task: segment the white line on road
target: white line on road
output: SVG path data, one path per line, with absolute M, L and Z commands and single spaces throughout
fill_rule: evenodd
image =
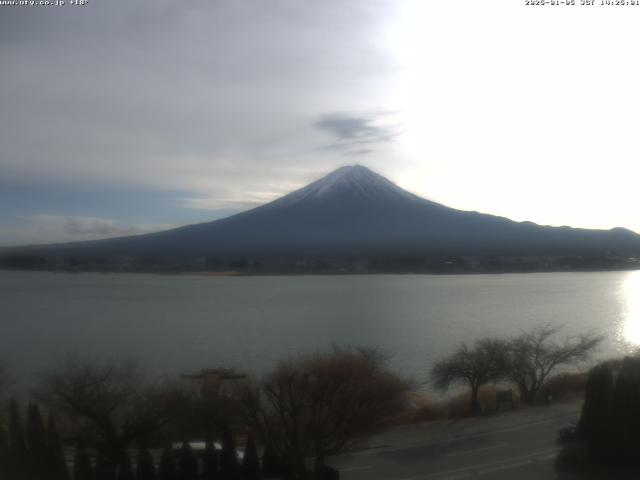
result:
M 508 445 L 505 443 L 501 443 L 499 444 L 495 444 L 490 446 L 479 448 L 471 449 L 460 451 L 449 453 L 445 455 L 447 456 L 454 456 L 472 453 L 480 452 L 496 448 L 502 447 Z

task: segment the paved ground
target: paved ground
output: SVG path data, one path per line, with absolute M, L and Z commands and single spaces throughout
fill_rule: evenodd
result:
M 331 464 L 341 470 L 341 480 L 450 480 L 468 478 L 531 480 L 557 478 L 553 463 L 559 447 L 556 441 L 558 429 L 569 421 L 577 421 L 581 403 L 572 403 L 543 407 L 536 407 L 482 417 L 451 421 L 432 422 L 396 428 L 372 439 L 367 449 L 351 454 L 333 458 Z

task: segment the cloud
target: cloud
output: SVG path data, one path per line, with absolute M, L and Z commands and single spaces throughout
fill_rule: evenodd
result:
M 261 191 L 245 191 L 237 195 L 221 195 L 213 197 L 207 197 L 203 196 L 182 198 L 179 202 L 180 207 L 191 209 L 214 211 L 229 213 L 234 213 L 253 208 L 268 203 L 281 197 L 300 187 L 300 185 L 284 182 L 277 184 L 266 184 L 267 190 Z
M 4 9 L 0 18 L 0 55 L 3 59 L 0 124 L 0 165 L 4 177 L 23 184 L 46 178 L 48 183 L 64 184 L 86 182 L 95 185 L 123 185 L 155 189 L 193 190 L 194 197 L 224 190 L 231 182 L 242 190 L 256 190 L 256 180 L 276 180 L 284 168 L 300 170 L 300 166 L 327 171 L 318 164 L 332 160 L 317 156 L 318 132 L 308 126 L 320 114 L 340 108 L 357 111 L 379 97 L 378 91 L 388 91 L 387 75 L 393 68 L 389 54 L 375 42 L 394 8 L 391 2 L 360 2 L 346 8 L 342 1 L 310 2 L 273 1 L 267 9 L 260 1 L 179 3 L 153 0 L 115 0 L 90 4 L 79 13 L 58 9 Z M 387 108 L 384 102 L 376 100 L 375 108 Z
M 54 232 L 72 236 L 78 235 L 83 236 L 89 235 L 104 236 L 122 235 L 131 233 L 131 229 L 117 226 L 114 220 L 108 219 L 92 217 L 74 216 L 41 214 L 32 216 L 32 221 L 36 224 L 38 229 L 44 233 L 49 233 Z
M 335 113 L 324 115 L 314 122 L 314 126 L 334 137 L 335 141 L 323 147 L 332 150 L 338 150 L 350 155 L 362 155 L 374 152 L 373 145 L 393 142 L 402 132 L 400 126 L 389 122 L 393 115 L 392 113 L 384 113 L 361 115 L 356 115 L 341 113 Z
M 0 205 L 0 228 L 16 227 L 15 215 L 29 216 L 46 212 L 113 220 L 114 224 L 97 221 L 69 221 L 54 227 L 64 238 L 125 233 L 142 218 L 150 222 L 185 223 L 205 221 L 220 214 L 249 208 L 291 191 L 346 163 L 343 154 L 366 155 L 367 166 L 389 173 L 389 157 L 397 164 L 399 156 L 380 147 L 383 130 L 388 119 L 368 114 L 363 128 L 370 133 L 352 142 L 376 138 L 378 143 L 349 147 L 334 134 L 313 124 L 324 119 L 326 127 L 341 130 L 323 113 L 397 110 L 391 97 L 398 73 L 397 61 L 382 41 L 398 8 L 392 0 L 354 2 L 346 6 L 344 1 L 305 2 L 273 0 L 267 9 L 260 0 L 178 2 L 167 0 L 111 0 L 91 3 L 84 8 L 4 8 L 0 14 L 0 56 L 2 60 L 0 99 Z M 34 233 L 35 243 L 54 235 L 48 230 Z M 125 203 L 119 191 L 134 192 Z M 11 195 L 2 192 L 10 185 Z M 317 148 L 331 142 L 333 147 Z
M 124 225 L 112 219 L 95 217 L 52 214 L 36 214 L 20 218 L 17 224 L 0 228 L 0 233 L 3 239 L 2 245 L 10 245 L 28 242 L 33 243 L 33 239 L 37 239 L 37 243 L 59 242 L 100 239 L 148 233 L 165 230 L 179 226 L 174 224 L 158 224 Z
M 256 199 L 238 199 L 222 197 L 194 197 L 192 198 L 184 198 L 180 200 L 179 205 L 184 208 L 191 209 L 223 212 L 228 213 L 234 213 L 255 207 L 274 199 L 272 198 L 268 198 L 263 201 Z

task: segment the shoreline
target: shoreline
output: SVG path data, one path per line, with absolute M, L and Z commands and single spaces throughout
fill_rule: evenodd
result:
M 156 271 L 134 270 L 90 270 L 48 269 L 18 269 L 0 268 L 0 272 L 41 273 L 64 274 L 74 275 L 87 273 L 94 274 L 116 274 L 174 276 L 213 277 L 272 277 L 325 276 L 430 276 L 438 277 L 451 276 L 474 276 L 489 275 L 493 276 L 508 275 L 513 275 L 585 273 L 598 273 L 631 272 L 640 271 L 640 266 L 631 268 L 603 269 L 581 269 L 577 270 L 565 269 L 526 271 L 511 270 L 499 271 L 461 271 L 439 272 L 405 271 L 376 271 L 344 272 L 336 271 L 314 272 L 287 271 L 251 272 L 234 270 L 216 271 Z

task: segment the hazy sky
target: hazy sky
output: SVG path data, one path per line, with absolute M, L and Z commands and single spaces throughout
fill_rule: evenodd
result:
M 388 0 L 189 0 L 90 0 L 85 7 L 0 7 L 0 245 L 95 238 L 146 231 L 217 218 L 262 203 L 301 186 L 341 165 L 359 163 L 370 167 L 408 190 L 444 204 L 546 224 L 604 228 L 622 226 L 640 231 L 638 175 L 640 152 L 640 65 L 638 61 L 640 7 L 526 7 L 523 0 Z

